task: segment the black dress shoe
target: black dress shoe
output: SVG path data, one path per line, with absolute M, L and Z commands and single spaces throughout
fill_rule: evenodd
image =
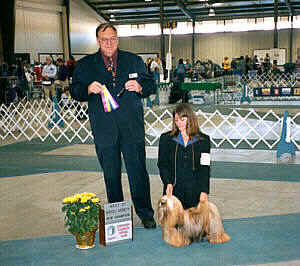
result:
M 156 223 L 153 217 L 149 217 L 151 218 L 146 218 L 142 219 L 142 221 L 144 228 L 148 229 L 152 229 L 156 228 Z

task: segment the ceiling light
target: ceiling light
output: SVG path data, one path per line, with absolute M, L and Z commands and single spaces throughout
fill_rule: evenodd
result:
M 116 21 L 114 14 L 110 14 L 110 19 L 108 20 L 112 22 Z
M 153 0 L 145 0 L 145 2 L 151 2 Z
M 211 16 L 215 16 L 215 12 L 213 8 L 210 8 L 209 10 L 209 14 L 207 15 Z

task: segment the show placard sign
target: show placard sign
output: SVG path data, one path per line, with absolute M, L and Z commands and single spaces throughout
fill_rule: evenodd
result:
M 99 236 L 100 244 L 105 246 L 126 240 L 133 240 L 133 233 L 132 210 L 131 201 L 122 201 L 124 202 L 111 203 L 105 204 L 99 218 L 100 220 Z

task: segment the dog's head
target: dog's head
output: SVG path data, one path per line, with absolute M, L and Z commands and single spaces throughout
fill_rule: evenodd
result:
M 183 222 L 183 214 L 184 210 L 180 201 L 174 196 L 167 196 L 165 195 L 159 200 L 157 209 L 158 223 L 161 226 L 175 227 L 177 225 L 181 225 Z

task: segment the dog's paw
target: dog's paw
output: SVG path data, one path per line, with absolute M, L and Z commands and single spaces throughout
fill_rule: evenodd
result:
M 208 237 L 208 240 L 210 244 L 217 244 L 227 242 L 231 240 L 229 239 L 231 239 L 227 233 L 224 232 L 220 234 L 216 234 Z

